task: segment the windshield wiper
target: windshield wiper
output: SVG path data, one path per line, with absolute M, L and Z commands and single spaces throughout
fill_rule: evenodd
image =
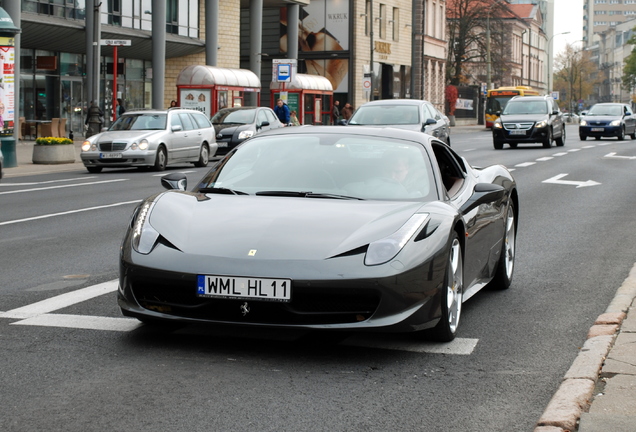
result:
M 293 191 L 259 191 L 254 195 L 263 196 L 272 196 L 291 197 L 314 198 L 344 199 L 351 200 L 362 200 L 362 198 L 355 197 L 335 194 L 330 194 L 316 193 L 309 191 L 299 191 L 301 192 Z
M 220 187 L 216 188 L 200 188 L 198 192 L 205 193 L 230 194 L 237 195 L 250 195 L 247 193 L 242 191 L 234 190 L 229 188 L 225 188 Z

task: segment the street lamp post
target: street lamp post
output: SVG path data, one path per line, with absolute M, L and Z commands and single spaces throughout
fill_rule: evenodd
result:
M 561 35 L 570 34 L 570 31 L 555 34 L 548 39 L 547 47 L 548 53 L 548 57 L 546 63 L 547 90 L 547 94 L 551 94 L 552 90 L 552 73 L 551 66 L 552 60 L 551 62 L 552 56 L 551 43 L 554 37 Z

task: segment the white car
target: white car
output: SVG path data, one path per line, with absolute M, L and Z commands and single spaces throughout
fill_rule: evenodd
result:
M 164 170 L 168 164 L 190 162 L 200 167 L 207 167 L 210 157 L 215 155 L 218 147 L 215 138 L 215 130 L 207 116 L 195 110 L 176 108 L 165 110 L 147 110 L 127 111 L 107 130 L 86 139 L 82 145 L 81 159 L 88 171 L 92 173 L 99 173 L 104 168 L 137 167 L 151 167 L 158 171 Z
M 3 175 L 3 165 L 4 161 L 2 152 L 0 147 L 0 179 L 2 179 Z

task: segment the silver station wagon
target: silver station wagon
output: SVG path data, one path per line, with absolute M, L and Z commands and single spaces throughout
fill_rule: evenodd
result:
M 164 170 L 168 164 L 191 162 L 200 167 L 207 167 L 210 157 L 215 155 L 217 148 L 215 137 L 215 130 L 207 116 L 199 111 L 179 108 L 173 108 L 166 110 L 145 110 L 129 111 L 124 114 L 107 130 L 86 139 L 82 145 L 81 159 L 88 171 L 92 173 L 99 173 L 104 168 L 139 167 L 151 167 L 158 171 Z

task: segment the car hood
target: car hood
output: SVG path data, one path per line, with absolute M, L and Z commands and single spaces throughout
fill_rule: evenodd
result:
M 389 127 L 397 129 L 408 130 L 420 132 L 422 131 L 422 124 L 406 124 L 376 125 L 368 124 L 370 125 L 354 124 L 348 123 L 347 126 L 358 126 L 371 127 L 384 128 Z M 430 124 L 426 129 L 430 129 Z M 431 125 L 434 126 L 436 125 Z
M 125 141 L 127 142 L 138 141 L 142 139 L 147 139 L 153 135 L 164 132 L 163 130 L 144 131 L 142 130 L 134 130 L 130 131 L 106 131 L 99 134 L 94 137 L 94 142 L 111 141 Z
M 424 205 L 420 202 L 399 202 L 277 197 L 204 194 L 171 191 L 160 195 L 154 206 L 149 220 L 154 229 L 178 249 L 188 254 L 246 259 L 250 251 L 256 251 L 253 259 L 268 260 L 322 260 L 351 251 L 394 233 L 415 213 Z
M 500 117 L 502 122 L 537 122 L 548 119 L 548 114 L 517 114 L 503 115 L 503 113 Z
M 252 125 L 248 124 L 242 124 L 238 125 L 238 124 L 231 125 L 217 124 L 213 124 L 216 134 L 222 133 L 225 136 L 229 136 L 235 134 L 233 133 L 239 132 L 245 130 L 253 129 Z
M 584 120 L 589 123 L 590 122 L 610 122 L 616 120 L 621 120 L 623 116 L 618 116 L 598 115 L 588 115 L 581 117 L 581 120 Z

